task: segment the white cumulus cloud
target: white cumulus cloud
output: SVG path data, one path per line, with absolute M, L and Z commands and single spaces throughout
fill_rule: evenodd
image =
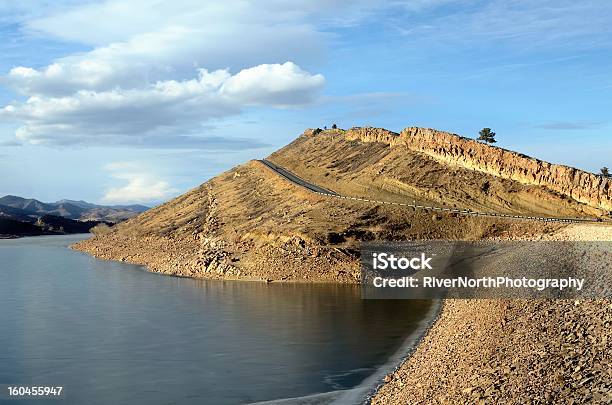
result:
M 154 203 L 163 201 L 176 194 L 178 190 L 171 187 L 169 183 L 162 179 L 130 162 L 116 162 L 106 166 L 105 169 L 111 172 L 111 176 L 116 179 L 120 180 L 125 184 L 121 186 L 109 188 L 103 198 L 103 202 L 111 204 L 144 203 Z
M 19 6 L 20 2 L 12 2 L 7 11 L 27 35 L 78 44 L 90 50 L 71 54 L 53 60 L 46 66 L 14 66 L 0 77 L 0 83 L 13 89 L 22 98 L 0 107 L 0 120 L 19 127 L 15 135 L 20 142 L 47 145 L 105 145 L 197 147 L 223 147 L 223 141 L 207 134 L 207 129 L 220 119 L 240 114 L 246 107 L 279 108 L 304 105 L 313 101 L 323 88 L 325 81 L 322 75 L 305 71 L 298 65 L 321 58 L 328 35 L 309 17 L 332 4 L 299 0 L 294 3 L 272 1 L 252 2 L 229 0 L 222 2 L 191 0 L 130 1 L 114 0 L 87 2 L 61 0 L 55 8 L 42 3 L 37 7 Z M 261 141 L 228 141 L 227 148 L 261 146 Z
M 185 135 L 194 134 L 202 130 L 202 125 L 212 119 L 238 114 L 245 106 L 258 105 L 278 107 L 296 106 L 311 102 L 323 87 L 325 80 L 321 74 L 310 74 L 291 62 L 280 64 L 264 64 L 242 70 L 234 75 L 227 70 L 208 71 L 200 68 L 197 79 L 179 81 L 173 80 L 159 81 L 146 87 L 126 89 L 118 88 L 103 91 L 81 90 L 69 95 L 56 97 L 40 95 L 32 95 L 24 103 L 14 102 L 0 109 L 0 118 L 11 118 L 24 124 L 16 131 L 17 138 L 24 143 L 49 145 L 64 144 L 146 144 L 148 140 L 160 140 L 168 137 L 183 140 Z M 31 71 L 23 75 L 32 75 Z
M 230 77 L 223 83 L 222 92 L 226 97 L 238 100 L 246 104 L 262 105 L 287 106 L 312 102 L 313 90 L 319 89 L 324 85 L 325 79 L 321 74 L 312 75 L 290 62 L 282 64 L 264 64 L 241 71 L 235 75 Z M 297 93 L 301 97 L 296 97 Z

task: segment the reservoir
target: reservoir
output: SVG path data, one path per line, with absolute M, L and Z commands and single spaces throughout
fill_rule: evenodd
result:
M 362 300 L 359 286 L 208 281 L 164 276 L 145 271 L 142 267 L 118 262 L 103 261 L 69 249 L 69 245 L 90 235 L 73 235 L 0 240 L 0 384 L 62 386 L 66 397 L 61 400 L 31 400 L 37 404 L 241 404 L 262 402 L 281 403 L 360 403 L 407 353 L 424 328 L 424 320 L 435 312 L 433 302 L 411 300 Z M 25 399 L 8 403 L 29 403 Z

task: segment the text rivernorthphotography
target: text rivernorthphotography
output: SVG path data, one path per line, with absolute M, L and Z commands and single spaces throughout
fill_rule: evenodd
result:
M 530 288 L 538 291 L 542 291 L 548 288 L 561 291 L 568 288 L 580 291 L 582 290 L 585 280 L 576 278 L 558 279 L 553 279 L 543 278 L 537 279 L 524 277 L 520 279 L 514 279 L 507 277 L 495 277 L 469 278 L 465 277 L 449 278 L 425 277 L 421 279 L 414 277 L 388 278 L 378 276 L 374 278 L 373 283 L 374 287 L 380 288 L 385 287 L 398 288 L 417 288 L 421 287 L 430 288 Z

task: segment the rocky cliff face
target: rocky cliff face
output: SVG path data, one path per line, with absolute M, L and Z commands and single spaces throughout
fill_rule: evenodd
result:
M 399 137 L 400 134 L 382 128 L 364 127 L 355 127 L 357 128 L 352 128 L 346 132 L 346 137 L 350 140 L 359 140 L 365 142 L 380 142 L 389 144 L 392 146 L 398 145 Z
M 571 167 L 549 163 L 514 152 L 485 144 L 450 133 L 426 128 L 409 127 L 399 134 L 379 128 L 354 128 L 347 131 L 345 135 L 349 140 L 359 140 L 363 142 L 380 142 L 388 144 L 392 147 L 403 147 L 423 153 L 437 160 L 475 170 L 492 175 L 517 181 L 523 184 L 542 186 L 587 205 L 608 211 L 612 211 L 612 180 Z

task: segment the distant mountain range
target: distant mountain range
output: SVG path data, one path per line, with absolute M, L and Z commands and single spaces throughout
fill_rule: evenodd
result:
M 52 203 L 45 203 L 35 199 L 29 199 L 10 195 L 0 198 L 0 236 L 26 236 L 46 234 L 58 234 L 87 232 L 93 227 L 103 222 L 109 225 L 125 220 L 149 209 L 150 208 L 142 205 L 120 205 L 106 206 L 89 203 L 85 201 L 63 200 Z
M 149 209 L 149 207 L 142 205 L 135 204 L 131 205 L 117 205 L 105 206 L 93 204 L 82 200 L 75 200 L 63 199 L 53 204 L 68 204 L 75 205 L 84 209 L 105 208 L 109 209 L 122 210 L 133 211 L 139 213 L 143 212 Z

